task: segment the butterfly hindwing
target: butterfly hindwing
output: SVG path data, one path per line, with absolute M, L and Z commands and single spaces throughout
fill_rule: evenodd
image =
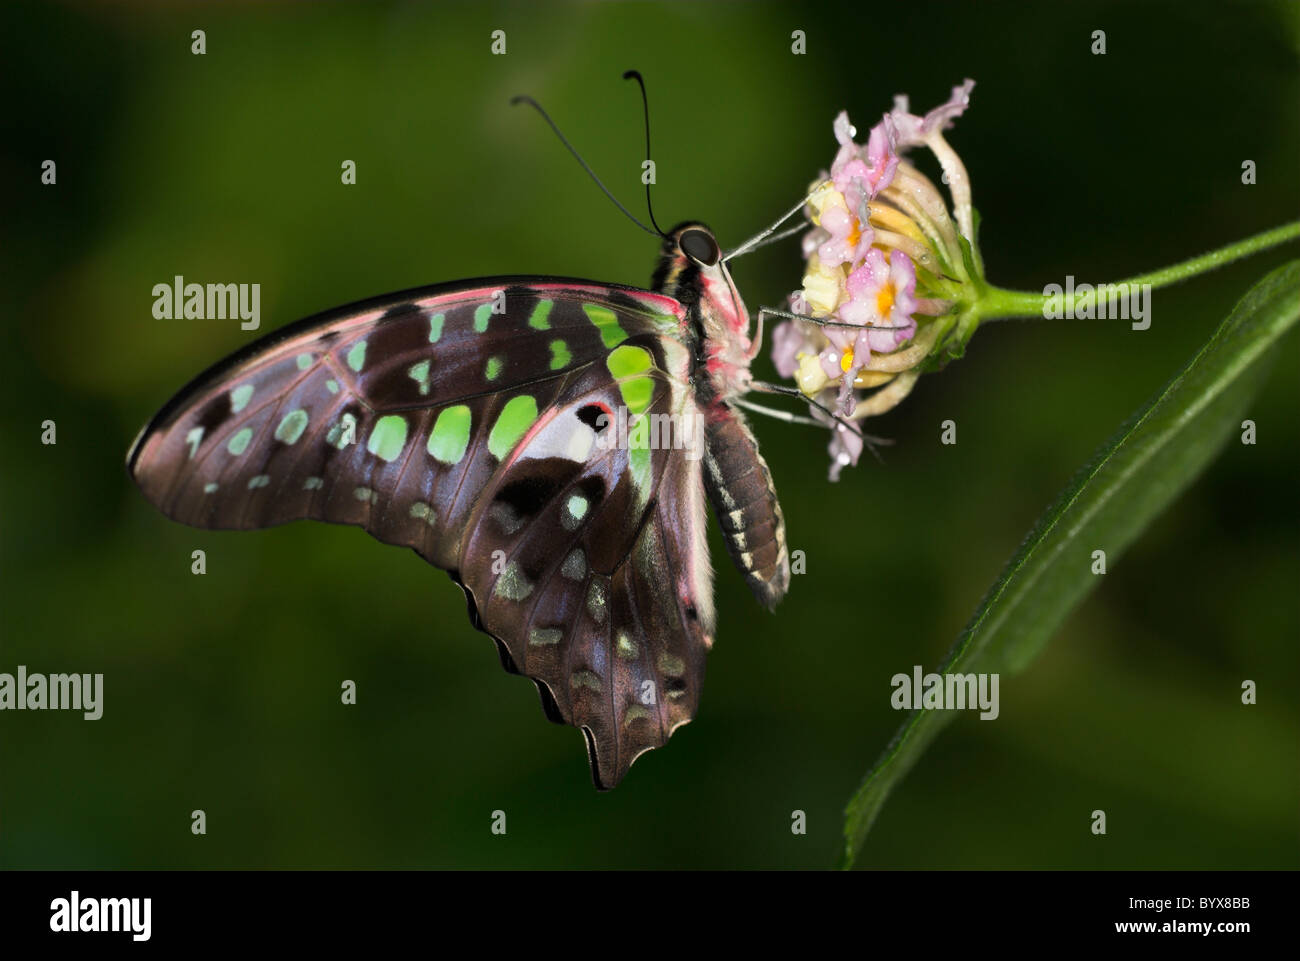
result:
M 177 521 L 208 528 L 261 528 L 303 518 L 360 525 L 385 542 L 408 546 L 458 579 L 472 598 L 479 626 L 503 644 L 515 669 L 537 681 L 555 714 L 586 732 L 598 785 L 616 785 L 638 753 L 661 743 L 694 712 L 712 627 L 711 582 L 704 542 L 703 491 L 699 460 L 690 447 L 640 443 L 605 444 L 619 429 L 620 408 L 637 423 L 656 415 L 694 413 L 684 308 L 671 298 L 629 288 L 574 281 L 499 278 L 473 284 L 419 289 L 333 311 L 273 334 L 197 378 L 158 414 L 139 436 L 127 462 L 134 478 L 152 503 Z
M 483 628 L 503 642 L 513 668 L 537 681 L 556 715 L 586 732 L 595 780 L 604 788 L 617 784 L 639 753 L 665 743 L 674 729 L 695 714 L 712 627 L 711 576 L 702 541 L 705 503 L 697 437 L 685 436 L 696 419 L 686 382 L 664 368 L 684 374 L 689 361 L 655 342 L 633 338 L 610 354 L 606 366 L 625 375 L 612 385 L 607 378 L 578 378 L 562 399 L 540 418 L 483 492 L 464 547 L 460 580 L 473 599 Z M 665 431 L 652 444 L 651 423 Z M 627 410 L 631 425 L 619 422 L 618 410 Z

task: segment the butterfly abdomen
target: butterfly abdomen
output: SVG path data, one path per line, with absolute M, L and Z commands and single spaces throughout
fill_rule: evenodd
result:
M 740 415 L 726 404 L 717 404 L 706 426 L 705 486 L 723 532 L 727 549 L 737 567 L 745 576 L 756 598 L 770 609 L 783 597 L 789 587 L 790 571 L 783 518 L 769 470 L 758 450 L 757 441 Z

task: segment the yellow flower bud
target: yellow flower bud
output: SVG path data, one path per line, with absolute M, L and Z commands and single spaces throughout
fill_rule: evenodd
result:
M 828 384 L 829 380 L 817 356 L 801 352 L 796 355 L 798 366 L 794 374 L 794 379 L 800 390 L 808 397 L 813 397 L 818 393 Z
M 810 257 L 802 283 L 804 299 L 813 316 L 824 317 L 832 313 L 841 302 L 845 278 L 843 271 L 837 267 L 825 269 L 815 254 Z

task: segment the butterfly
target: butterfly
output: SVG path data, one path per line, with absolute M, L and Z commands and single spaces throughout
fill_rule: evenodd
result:
M 650 289 L 564 278 L 498 277 L 407 290 L 325 312 L 270 334 L 197 376 L 148 421 L 129 451 L 128 470 L 145 497 L 167 517 L 203 529 L 257 529 L 305 518 L 360 526 L 382 542 L 411 548 L 463 587 L 473 626 L 494 638 L 505 670 L 533 679 L 548 718 L 583 730 L 596 787 L 614 788 L 640 754 L 661 745 L 696 713 L 715 622 L 712 574 L 706 538 L 708 505 L 722 527 L 728 552 L 760 603 L 772 609 L 788 590 L 791 570 L 784 521 L 772 478 L 742 411 L 761 334 L 751 339 L 749 316 L 711 229 L 688 221 L 665 233 Z

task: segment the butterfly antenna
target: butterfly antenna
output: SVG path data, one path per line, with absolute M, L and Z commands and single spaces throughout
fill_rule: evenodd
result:
M 577 160 L 585 171 L 616 207 L 636 225 L 649 234 L 662 237 L 662 232 L 647 226 L 631 213 L 604 184 L 560 130 L 554 121 L 536 100 L 529 96 L 520 94 L 510 100 L 511 105 L 526 103 L 535 109 L 551 128 L 562 143 Z
M 644 81 L 639 71 L 633 69 L 624 72 L 623 79 L 635 79 L 640 89 L 643 101 L 643 111 L 645 128 L 646 156 L 647 161 L 651 161 L 649 111 L 648 106 L 648 98 Z M 646 181 L 646 193 L 647 209 L 652 224 L 661 237 L 667 237 L 659 226 L 654 215 L 651 200 L 651 181 Z

